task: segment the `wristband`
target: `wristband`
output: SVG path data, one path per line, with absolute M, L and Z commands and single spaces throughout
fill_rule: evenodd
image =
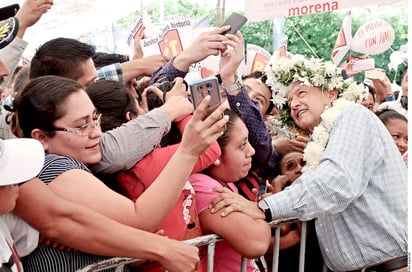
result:
M 264 200 L 260 200 L 258 204 L 258 208 L 262 210 L 264 212 L 265 216 L 265 220 L 266 222 L 270 222 L 273 221 L 272 214 L 270 209 L 266 202 Z
M 395 100 L 395 96 L 393 95 L 386 95 L 385 98 L 386 101 L 394 101 Z
M 231 85 L 226 87 L 222 82 L 222 86 L 226 93 L 229 94 L 234 91 L 242 88 L 243 84 L 243 82 L 239 79 L 237 79 L 235 83 Z

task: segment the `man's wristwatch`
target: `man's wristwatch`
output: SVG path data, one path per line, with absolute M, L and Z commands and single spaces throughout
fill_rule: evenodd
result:
M 239 79 L 237 79 L 234 84 L 231 85 L 226 87 L 222 82 L 222 86 L 226 93 L 230 94 L 232 92 L 239 89 L 243 86 L 243 82 Z
M 272 214 L 270 209 L 266 202 L 263 200 L 262 200 L 258 202 L 258 208 L 262 210 L 264 212 L 265 216 L 265 220 L 266 222 L 270 222 L 273 221 Z

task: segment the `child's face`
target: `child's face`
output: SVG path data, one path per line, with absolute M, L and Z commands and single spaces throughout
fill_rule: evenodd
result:
M 386 124 L 386 126 L 391 135 L 395 142 L 399 150 L 402 155 L 408 150 L 408 123 L 403 120 L 393 118 L 389 120 Z
M 14 185 L 10 185 L 0 186 L 0 214 L 3 214 L 11 211 L 15 208 L 16 202 L 18 196 L 18 192 L 19 188 L 17 184 L 12 184 Z
M 234 124 L 233 130 L 231 134 L 229 143 L 224 147 L 224 152 L 222 152 L 221 161 L 217 171 L 214 174 L 216 178 L 222 181 L 227 182 L 233 182 L 238 180 L 246 176 L 251 167 L 252 157 L 255 153 L 255 151 L 251 145 L 248 140 L 248 130 L 245 124 L 241 119 L 237 119 Z

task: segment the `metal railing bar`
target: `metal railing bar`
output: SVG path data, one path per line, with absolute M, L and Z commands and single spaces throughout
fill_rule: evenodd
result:
M 101 271 L 107 269 L 125 265 L 136 262 L 142 262 L 147 261 L 141 259 L 121 257 L 115 257 L 108 259 L 91 264 L 77 270 L 75 272 L 94 272 Z M 183 241 L 183 242 L 197 246 L 201 246 L 208 245 L 208 272 L 213 272 L 214 260 L 215 244 L 223 239 L 215 234 L 209 234 L 205 235 Z M 278 256 L 279 250 L 279 246 L 280 234 L 280 226 L 287 224 L 292 223 L 298 220 L 297 218 L 289 218 L 285 219 L 275 220 L 269 223 L 271 227 L 276 229 L 276 233 L 279 233 L 275 238 L 274 262 L 277 264 L 273 266 L 272 271 L 277 272 Z M 276 243 L 278 249 L 276 251 Z M 275 259 L 275 251 L 277 254 Z

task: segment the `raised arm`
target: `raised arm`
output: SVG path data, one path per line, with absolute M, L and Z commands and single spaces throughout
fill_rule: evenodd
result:
M 203 121 L 201 120 L 205 112 L 208 99 L 205 99 L 202 107 L 197 110 L 184 131 L 181 143 L 169 161 L 153 183 L 134 203 L 125 197 L 112 191 L 99 180 L 90 173 L 81 169 L 75 169 L 69 170 L 56 177 L 49 185 L 52 191 L 61 198 L 80 204 L 124 224 L 137 228 L 150 231 L 154 231 L 179 198 L 182 189 L 199 157 L 217 138 L 223 130 L 224 125 L 227 121 L 227 118 L 222 118 L 224 106 L 219 108 Z
M 157 81 L 160 78 L 165 76 L 168 80 L 173 81 L 177 77 L 184 77 L 188 71 L 189 68 L 192 64 L 200 61 L 211 55 L 218 55 L 220 51 L 224 49 L 225 45 L 221 42 L 227 39 L 225 36 L 220 34 L 224 31 L 230 28 L 229 26 L 222 26 L 209 31 L 201 33 L 191 44 L 191 45 L 182 52 L 172 59 L 164 66 L 153 74 L 151 79 L 150 84 Z
M 109 174 L 123 170 L 128 170 L 147 154 L 151 152 L 160 142 L 162 138 L 169 130 L 171 125 L 171 121 L 179 121 L 189 114 L 193 112 L 193 107 L 186 97 L 176 95 L 167 99 L 167 101 L 161 107 L 152 110 L 142 116 L 128 122 L 119 127 L 102 134 L 101 142 L 102 158 L 100 162 L 90 167 L 94 173 L 100 173 Z M 184 88 L 183 79 L 176 79 L 173 89 L 180 89 Z
M 254 156 L 254 169 L 256 166 L 263 167 L 273 167 L 274 163 L 278 159 L 278 155 L 272 145 L 272 140 L 266 127 L 265 122 L 259 108 L 258 104 L 250 98 L 246 91 L 244 86 L 238 87 L 240 88 L 227 93 L 227 98 L 231 109 L 238 114 L 241 115 L 249 131 L 249 140 L 256 152 Z M 234 85 L 236 81 L 236 76 L 237 70 L 244 58 L 244 43 L 242 34 L 238 31 L 237 35 L 227 35 L 228 40 L 223 43 L 229 47 L 222 52 L 219 68 L 223 86 L 229 87 Z
M 86 207 L 64 199 L 56 195 L 40 179 L 36 178 L 20 186 L 19 196 L 14 212 L 39 231 L 45 237 L 88 253 L 106 256 L 119 256 L 154 260 L 158 261 L 170 271 L 192 271 L 199 261 L 198 248 L 186 244 L 121 224 Z

